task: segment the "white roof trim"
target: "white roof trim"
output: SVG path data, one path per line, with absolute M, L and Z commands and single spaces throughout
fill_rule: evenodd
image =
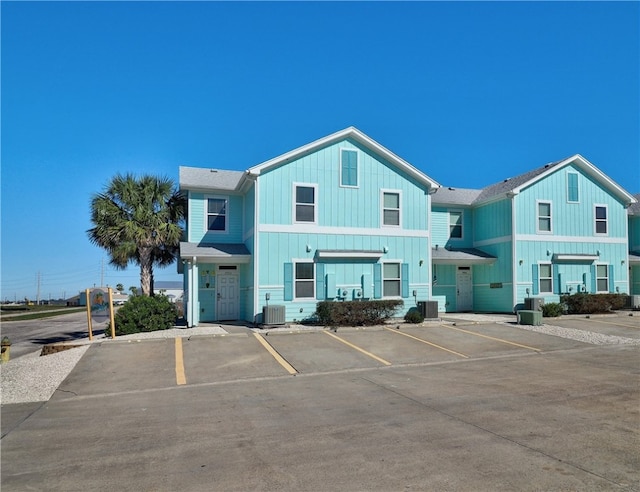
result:
M 607 188 L 611 189 L 624 200 L 627 206 L 636 202 L 635 198 L 607 176 L 585 158 L 578 153 L 573 156 L 568 158 L 556 165 L 548 167 L 550 168 L 530 180 L 518 186 L 508 193 L 519 194 L 525 188 L 566 166 L 570 164 L 575 163 L 598 181 L 603 182 Z
M 434 189 L 439 188 L 441 185 L 407 162 L 354 127 L 352 126 L 290 151 L 253 167 L 248 170 L 249 174 L 259 175 L 264 171 L 268 170 L 273 167 L 286 163 L 304 154 L 337 141 L 347 138 L 352 138 L 375 152 L 420 182 Z

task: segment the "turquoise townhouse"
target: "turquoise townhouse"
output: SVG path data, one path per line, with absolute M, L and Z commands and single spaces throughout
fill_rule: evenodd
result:
M 266 313 L 287 322 L 303 321 L 314 314 L 318 300 L 337 300 L 402 299 L 405 306 L 397 314 L 401 316 L 418 301 L 431 299 L 430 198 L 440 185 L 416 168 L 355 128 L 350 127 L 252 167 L 245 172 L 187 167 L 179 167 L 179 183 L 188 200 L 186 236 L 180 247 L 179 271 L 184 274 L 185 310 L 188 326 L 195 326 L 202 322 L 233 320 L 266 323 Z
M 640 193 L 634 196 L 636 202 L 629 207 L 629 256 L 630 294 L 640 296 Z
M 180 188 L 188 197 L 186 237 L 180 246 L 179 272 L 184 273 L 185 311 L 188 325 L 229 320 L 268 323 L 273 309 L 280 309 L 280 322 L 300 322 L 312 316 L 319 300 L 403 299 L 404 304 L 399 317 L 421 300 L 437 301 L 439 312 L 512 312 L 525 306 L 529 298 L 556 303 L 563 293 L 640 293 L 640 211 L 637 200 L 579 154 L 481 189 L 446 188 L 352 126 L 243 171 L 180 167 Z
M 432 197 L 431 221 L 432 225 L 433 299 L 438 301 L 440 311 L 512 312 L 523 308 L 526 298 L 540 298 L 544 302 L 558 302 L 561 294 L 582 292 L 601 293 L 630 293 L 629 265 L 633 261 L 635 278 L 640 277 L 640 258 L 629 253 L 628 217 L 637 217 L 637 209 L 630 208 L 637 200 L 580 155 L 575 155 L 567 159 L 549 164 L 482 189 L 459 189 L 441 186 Z M 640 249 L 640 228 L 637 221 L 631 238 L 635 249 Z M 636 215 L 629 215 L 631 210 L 635 210 Z

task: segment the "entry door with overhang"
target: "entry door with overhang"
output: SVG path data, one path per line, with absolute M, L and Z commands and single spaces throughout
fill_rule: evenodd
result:
M 218 321 L 226 321 L 239 319 L 239 282 L 238 267 L 235 265 L 219 265 L 216 285 L 217 289 L 216 295 L 217 301 L 217 317 Z
M 472 275 L 472 271 L 470 266 L 457 267 L 457 278 L 456 280 L 457 286 L 456 311 L 460 312 L 467 311 L 471 311 L 473 308 L 473 296 Z

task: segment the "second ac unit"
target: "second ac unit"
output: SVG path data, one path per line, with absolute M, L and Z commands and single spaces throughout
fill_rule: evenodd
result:
M 264 325 L 280 325 L 285 324 L 285 306 L 281 305 L 274 305 L 270 306 L 264 306 L 262 316 Z

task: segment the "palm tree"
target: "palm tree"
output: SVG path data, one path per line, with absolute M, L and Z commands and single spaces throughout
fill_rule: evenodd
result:
M 116 291 L 118 291 L 121 295 L 124 290 L 124 287 L 122 283 L 118 283 L 116 286 Z
M 183 234 L 182 222 L 185 216 L 186 200 L 169 178 L 146 175 L 137 178 L 131 174 L 122 175 L 117 174 L 102 193 L 96 194 L 91 199 L 91 219 L 94 227 L 87 231 L 90 241 L 106 250 L 110 256 L 110 264 L 119 269 L 124 269 L 131 263 L 139 265 L 142 294 L 148 296 L 153 295 L 153 266 L 167 266 L 174 262 L 178 252 L 180 239 Z

